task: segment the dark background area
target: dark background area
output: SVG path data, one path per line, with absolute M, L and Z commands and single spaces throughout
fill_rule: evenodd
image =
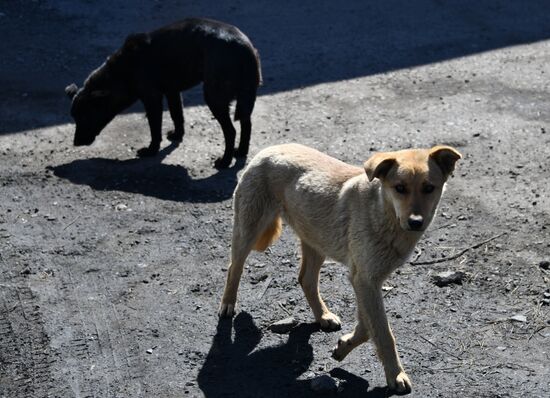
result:
M 261 54 L 264 82 L 259 95 L 264 95 L 329 82 L 349 79 L 466 56 L 494 49 L 542 40 L 550 38 L 550 2 L 544 0 L 532 1 L 444 1 L 440 0 L 316 1 L 169 1 L 102 2 L 60 0 L 38 1 L 3 1 L 0 7 L 0 70 L 0 133 L 10 133 L 62 123 L 70 122 L 69 101 L 62 92 L 67 83 L 76 82 L 80 86 L 88 74 L 102 63 L 107 56 L 120 46 L 128 33 L 152 30 L 175 20 L 190 16 L 204 16 L 235 24 L 249 36 Z M 202 103 L 201 92 L 197 88 L 184 97 L 189 105 Z M 14 112 L 13 104 L 24 111 Z M 131 110 L 142 112 L 141 105 Z

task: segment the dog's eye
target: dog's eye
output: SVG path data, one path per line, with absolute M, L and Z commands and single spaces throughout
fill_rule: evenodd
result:
M 428 185 L 424 185 L 423 189 L 423 193 L 428 194 L 432 193 L 435 190 L 435 186 L 430 184 L 426 184 Z
M 397 192 L 401 194 L 407 193 L 406 192 L 406 188 L 403 184 L 399 184 L 395 186 L 396 193 Z

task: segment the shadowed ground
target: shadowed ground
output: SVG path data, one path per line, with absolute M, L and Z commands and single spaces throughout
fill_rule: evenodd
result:
M 492 1 L 382 0 L 370 1 L 354 0 L 343 2 L 306 0 L 298 2 L 294 1 L 159 1 L 128 2 L 51 0 L 40 2 L 17 1 L 3 2 L 0 8 L 0 36 L 11 38 L 0 43 L 0 82 L 2 89 L 0 96 L 0 132 L 16 132 L 70 121 L 68 100 L 64 98 L 63 87 L 74 81 L 81 85 L 86 76 L 103 62 L 107 56 L 120 46 L 129 33 L 154 29 L 172 21 L 189 16 L 201 16 L 215 18 L 237 25 L 251 38 L 261 53 L 264 81 L 260 96 L 323 83 L 351 79 L 475 54 L 495 49 L 543 40 L 550 38 L 550 27 L 546 17 L 550 12 L 550 3 L 543 0 L 525 2 L 513 1 Z M 199 89 L 185 96 L 189 105 L 204 103 Z M 141 104 L 131 110 L 142 112 Z

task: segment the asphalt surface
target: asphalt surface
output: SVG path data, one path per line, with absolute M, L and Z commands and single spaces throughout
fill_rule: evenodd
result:
M 235 319 L 219 323 L 216 313 L 227 270 L 232 213 L 231 196 L 244 163 L 219 172 L 212 165 L 224 148 L 221 130 L 203 103 L 200 87 L 185 93 L 186 137 L 178 147 L 164 140 L 160 155 L 151 159 L 137 159 L 134 152 L 149 142 L 149 130 L 140 104 L 117 117 L 90 147 L 72 147 L 73 126 L 63 88 L 74 80 L 78 84 L 133 32 L 149 30 L 186 16 L 207 16 L 235 24 L 249 36 L 261 54 L 264 79 L 253 116 L 251 156 L 266 146 L 290 141 L 309 145 L 350 163 L 360 164 L 376 151 L 450 144 L 465 155 L 448 185 L 437 216 L 411 259 L 388 280 L 385 291 L 386 306 L 404 366 L 413 382 L 413 397 L 550 397 L 549 367 L 550 315 L 550 201 L 549 197 L 550 159 L 550 2 L 359 1 L 337 2 L 153 1 L 117 2 L 76 0 L 14 1 L 0 3 L 0 186 L 0 397 L 318 397 L 310 382 L 320 375 L 330 375 L 339 387 L 323 396 L 382 397 L 389 395 L 381 366 L 369 342 L 337 364 L 329 355 L 340 334 L 349 332 L 354 324 L 354 298 L 345 266 L 328 261 L 322 271 L 321 290 L 330 308 L 343 319 L 343 331 L 329 334 L 318 330 L 297 281 L 300 248 L 289 228 L 267 253 L 251 255 L 243 276 Z M 437 287 L 432 276 L 447 270 L 464 272 L 462 284 Z M 273 334 L 266 326 L 291 315 L 301 322 L 287 334 Z M 168 114 L 164 114 L 164 132 L 172 127 Z

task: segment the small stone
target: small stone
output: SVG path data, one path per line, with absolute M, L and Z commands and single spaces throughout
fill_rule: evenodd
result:
M 435 285 L 439 287 L 443 287 L 452 284 L 460 284 L 461 286 L 463 280 L 466 276 L 464 272 L 460 271 L 445 271 L 439 273 L 432 276 L 432 280 Z
M 447 219 L 451 219 L 452 217 L 452 216 L 445 212 L 442 212 L 440 213 L 443 218 Z
M 308 379 L 312 379 L 316 376 L 314 372 L 310 371 L 305 372 L 302 376 L 303 378 L 303 379 L 307 380 Z
M 497 348 L 496 346 L 496 349 L 502 351 L 506 350 L 506 347 L 502 346 L 498 346 Z
M 116 211 L 123 211 L 128 209 L 128 206 L 124 204 L 120 203 L 116 205 L 115 208 Z
M 267 273 L 256 277 L 251 278 L 250 283 L 253 284 L 258 284 L 258 283 L 263 281 L 267 279 L 268 277 Z
M 293 317 L 289 317 L 282 320 L 276 322 L 268 326 L 269 330 L 275 333 L 281 334 L 285 334 L 295 327 L 298 323 Z
M 153 349 L 149 348 L 151 349 L 147 349 L 146 352 L 148 354 L 152 354 L 153 353 Z
M 550 268 L 550 261 L 542 261 L 539 263 L 539 267 L 545 270 L 549 270 Z
M 311 380 L 311 389 L 316 392 L 321 392 L 321 393 L 334 391 L 337 390 L 337 384 L 335 380 L 331 377 L 327 375 L 321 375 Z
M 508 319 L 512 321 L 524 323 L 527 322 L 527 318 L 523 315 L 521 314 L 517 314 L 513 316 Z

